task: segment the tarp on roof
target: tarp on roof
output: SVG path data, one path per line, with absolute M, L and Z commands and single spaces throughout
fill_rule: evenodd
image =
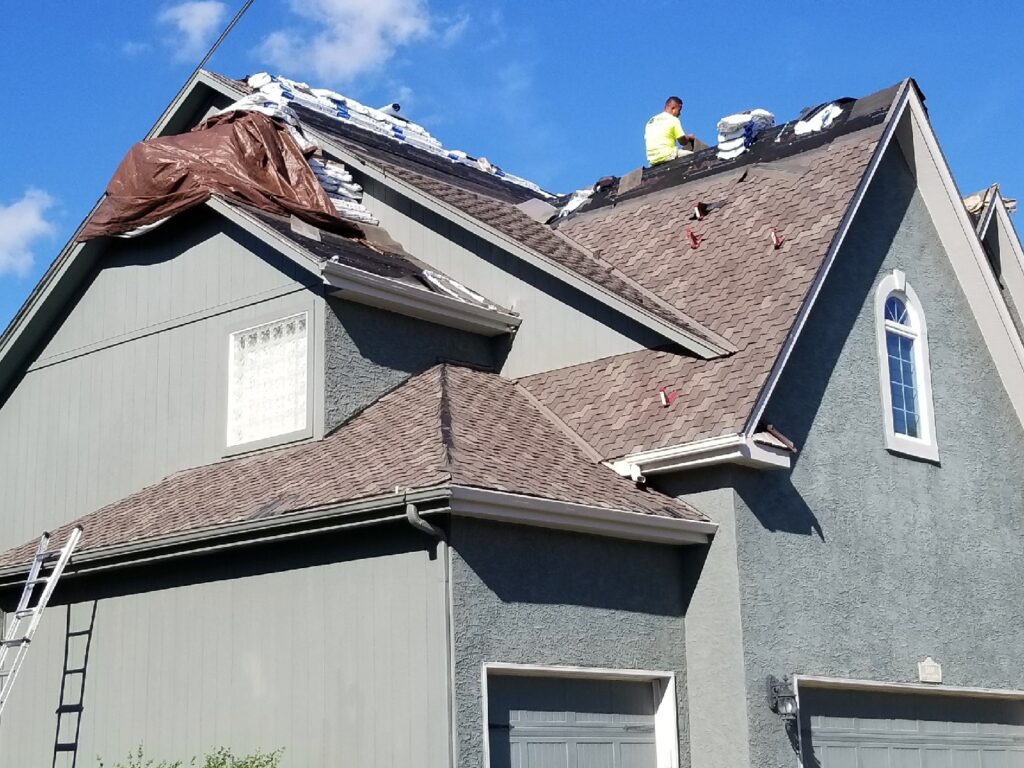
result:
M 214 194 L 277 214 L 295 216 L 315 226 L 347 236 L 360 236 L 359 228 L 341 220 L 286 126 L 262 114 L 251 112 L 231 112 L 213 116 L 188 133 L 142 141 L 130 149 L 107 186 L 106 195 L 84 227 L 78 239 L 83 242 L 103 235 L 118 235 L 154 223 L 205 202 Z

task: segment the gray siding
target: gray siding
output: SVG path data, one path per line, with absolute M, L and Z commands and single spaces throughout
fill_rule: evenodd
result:
M 412 375 L 423 371 L 443 359 L 470 363 L 489 368 L 498 365 L 505 342 L 403 316 L 383 310 L 335 299 L 328 299 L 325 334 L 325 428 L 328 432 Z
M 1024 584 L 1013 575 L 1024 572 L 1024 435 L 903 157 L 892 153 L 883 164 L 765 415 L 801 447 L 791 472 L 761 473 L 738 469 L 721 482 L 735 487 L 737 552 L 752 765 L 793 765 L 796 759 L 790 737 L 764 701 L 765 676 L 797 673 L 890 681 L 916 681 L 917 663 L 930 655 L 942 664 L 946 684 L 1024 689 L 1019 653 L 1024 644 Z M 874 289 L 881 275 L 903 269 L 918 295 L 927 318 L 940 465 L 900 457 L 885 451 L 875 336 Z
M 452 589 L 458 766 L 483 767 L 482 665 L 487 662 L 545 665 L 595 667 L 676 672 L 678 697 L 685 689 L 683 616 L 691 582 L 685 566 L 688 558 L 697 557 L 694 551 L 455 518 L 452 522 Z M 682 765 L 687 765 L 686 708 L 681 700 L 678 708 Z
M 364 204 L 379 218 L 383 227 L 413 255 L 501 305 L 520 313 L 523 321 L 502 370 L 505 376 L 517 377 L 666 343 L 664 339 L 580 292 L 574 290 L 554 279 L 369 178 L 361 176 L 357 179 L 365 188 Z
M 237 752 L 285 747 L 285 768 L 332 768 L 339 765 L 440 768 L 449 764 L 445 561 L 422 548 L 426 539 L 403 523 L 399 528 L 323 537 L 289 548 L 259 549 L 220 559 L 221 566 L 187 559 L 143 575 L 119 576 L 107 584 L 93 583 L 76 588 L 72 630 L 87 626 L 93 595 L 98 595 L 77 764 L 92 767 L 99 755 L 109 766 L 142 743 L 149 758 L 184 759 L 226 744 Z M 0 726 L 0 748 L 5 766 L 50 766 L 62 665 L 66 606 L 51 606 L 44 618 Z
M 253 324 L 303 310 L 310 313 L 310 354 L 317 366 L 321 357 L 315 353 L 323 327 L 322 300 L 302 285 L 311 277 L 240 230 L 198 210 L 136 241 L 112 241 L 110 253 L 0 408 L 0 488 L 4 489 L 0 518 L 0 550 L 38 536 L 42 529 L 84 514 L 181 469 L 213 462 L 224 456 L 228 333 Z M 323 421 L 314 396 L 313 426 Z

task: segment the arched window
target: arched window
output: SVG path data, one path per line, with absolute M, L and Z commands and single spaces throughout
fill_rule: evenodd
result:
M 922 309 L 915 293 L 902 272 L 897 270 L 882 279 L 876 291 L 876 321 L 881 387 L 887 448 L 892 451 L 934 461 L 938 459 L 931 394 L 930 371 L 927 342 L 927 327 Z

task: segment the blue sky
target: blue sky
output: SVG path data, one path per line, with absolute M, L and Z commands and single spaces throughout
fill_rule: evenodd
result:
M 763 107 L 785 121 L 807 106 L 840 96 L 861 96 L 914 75 L 925 94 L 936 132 L 964 194 L 999 180 L 1007 197 L 1024 196 L 1024 160 L 1016 138 L 1024 80 L 1018 37 L 1024 17 L 1022 4 L 920 1 L 840 3 L 817 2 L 692 4 L 659 1 L 560 0 L 475 3 L 434 0 L 257 0 L 207 67 L 231 77 L 267 70 L 335 89 L 373 106 L 399 99 L 408 118 L 422 123 L 447 146 L 467 150 L 558 193 L 589 185 L 602 175 L 624 173 L 643 164 L 642 126 L 670 93 L 684 97 L 684 127 L 712 144 L 717 118 L 746 108 Z M 0 23 L 0 72 L 4 72 L 6 117 L 0 128 L 0 328 L 5 326 L 98 197 L 124 152 L 147 132 L 230 16 L 241 6 L 240 0 L 171 2 L 38 0 L 6 4 Z

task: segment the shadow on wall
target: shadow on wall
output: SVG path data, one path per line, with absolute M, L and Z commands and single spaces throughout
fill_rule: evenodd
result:
M 62 675 L 57 709 L 52 766 L 62 765 L 74 768 L 77 764 L 78 750 L 85 707 L 86 682 L 98 603 L 94 600 L 90 603 L 66 606 L 65 640 Z
M 825 392 L 835 373 L 838 359 L 865 304 L 873 306 L 874 287 L 882 265 L 909 209 L 914 189 L 910 171 L 900 153 L 891 151 L 879 167 L 869 194 L 865 199 L 811 313 L 765 413 L 764 420 L 776 426 L 800 448 L 804 446 L 821 408 Z M 759 522 L 768 530 L 818 536 L 824 541 L 825 534 L 814 512 L 806 503 L 792 481 L 792 470 L 761 473 L 739 470 L 735 482 L 737 493 Z M 794 470 L 801 460 L 799 451 L 793 459 Z
M 341 326 L 341 332 L 348 336 L 362 357 L 380 367 L 414 376 L 442 360 L 448 360 L 468 363 L 489 369 L 499 370 L 510 347 L 504 337 L 490 338 L 374 308 L 337 299 L 330 299 L 328 305 Z
M 251 577 L 284 571 L 377 558 L 418 551 L 430 553 L 436 542 L 403 520 L 364 528 L 321 532 L 284 541 L 253 544 L 239 548 L 140 564 L 134 567 L 90 574 L 59 584 L 50 605 L 100 600 L 220 581 Z
M 452 543 L 464 561 L 484 584 L 504 603 L 565 604 L 668 616 L 682 616 L 689 602 L 699 569 L 690 567 L 688 560 L 703 558 L 707 547 L 672 548 L 665 546 L 509 525 L 458 522 L 454 528 Z

